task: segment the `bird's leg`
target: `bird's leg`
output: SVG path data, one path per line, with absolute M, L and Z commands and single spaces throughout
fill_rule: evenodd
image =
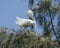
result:
M 23 28 L 23 27 L 20 26 L 20 32 L 22 32 Z
M 23 27 L 22 30 L 24 33 L 26 28 L 24 27 Z

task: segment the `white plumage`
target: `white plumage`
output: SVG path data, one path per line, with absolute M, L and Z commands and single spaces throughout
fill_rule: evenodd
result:
M 17 18 L 16 23 L 17 24 L 21 27 L 28 28 L 26 27 L 34 26 L 34 28 L 36 24 L 35 20 L 25 19 L 21 18 L 20 19 L 17 15 L 16 20 Z
M 34 14 L 32 10 L 30 9 L 29 9 L 27 14 L 28 14 L 29 17 L 33 19 L 34 19 Z
M 38 5 L 35 5 L 31 11 L 31 9 L 30 8 L 27 12 L 29 13 L 27 13 L 30 18 L 31 16 L 32 20 L 34 17 L 34 13 L 32 10 L 37 10 L 39 7 Z

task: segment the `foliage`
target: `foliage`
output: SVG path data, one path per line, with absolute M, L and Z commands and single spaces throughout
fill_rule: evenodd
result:
M 0 30 L 0 48 L 58 48 L 60 45 L 60 3 L 58 3 L 58 4 L 54 6 L 53 4 L 52 6 L 53 0 L 39 0 L 37 4 L 35 4 L 39 6 L 40 7 L 35 9 L 34 6 L 35 1 L 34 3 L 35 0 L 29 0 L 29 6 L 28 4 L 30 10 L 31 9 L 34 13 L 35 17 L 37 21 L 38 23 L 39 21 L 39 25 L 43 27 L 42 29 L 43 29 L 42 35 L 41 33 L 39 34 L 34 31 L 28 30 L 21 30 L 23 31 L 19 30 L 15 31 L 14 29 L 9 30 L 5 27 L 1 27 Z M 55 18 L 57 18 L 56 20 L 55 22 Z M 57 39 L 54 38 L 55 36 L 56 38 Z
M 37 19 L 36 19 L 43 28 L 42 28 L 44 31 L 43 32 L 45 36 L 47 37 L 47 36 L 52 36 L 53 37 L 53 34 L 52 33 L 54 33 L 55 36 L 57 41 L 59 45 L 60 44 L 60 38 L 58 37 L 60 34 L 59 32 L 60 32 L 59 28 L 60 29 L 60 2 L 57 1 L 56 0 L 39 0 L 38 3 L 36 5 L 38 5 L 40 7 L 36 9 L 35 8 L 31 8 L 35 14 L 35 18 L 37 16 Z M 57 4 L 54 3 L 54 5 L 53 5 L 53 1 L 57 2 Z M 55 19 L 57 20 L 55 21 Z M 35 9 L 35 10 L 34 9 Z M 57 19 L 56 18 L 57 18 Z M 58 18 L 59 18 L 59 19 Z M 56 21 L 57 21 L 57 22 Z
M 11 33 L 9 33 L 9 35 L 7 34 L 7 31 L 5 33 L 3 33 L 3 35 L 5 35 L 4 37 L 4 39 L 2 39 L 2 41 L 0 42 L 0 48 L 48 48 L 48 47 L 54 48 L 54 41 L 48 37 L 44 38 L 44 36 L 42 34 L 41 35 L 40 34 L 38 36 L 37 33 L 29 30 L 25 30 L 25 31 L 16 31 L 16 32 L 13 32 L 13 29 Z M 2 32 L 0 32 L 0 34 L 2 34 Z M 1 36 L 3 38 L 3 37 Z M 5 34 L 6 34 L 6 35 Z

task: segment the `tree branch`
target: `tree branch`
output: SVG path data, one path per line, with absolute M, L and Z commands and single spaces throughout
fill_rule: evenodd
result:
M 53 31 L 55 35 L 58 42 L 59 45 L 60 43 L 60 42 L 56 34 L 53 23 L 51 15 L 50 9 L 48 9 L 50 18 Z

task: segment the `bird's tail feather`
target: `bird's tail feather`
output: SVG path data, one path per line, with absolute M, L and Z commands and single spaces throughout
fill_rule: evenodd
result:
M 22 23 L 22 18 L 20 18 L 17 16 L 16 15 L 16 19 L 15 23 L 18 24 L 22 24 L 21 21 Z

